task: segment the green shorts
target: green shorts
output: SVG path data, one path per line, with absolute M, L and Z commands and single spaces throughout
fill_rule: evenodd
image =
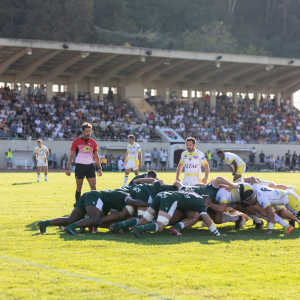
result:
M 101 199 L 102 193 L 97 191 L 91 191 L 84 193 L 77 201 L 74 205 L 74 207 L 77 207 L 82 210 L 85 215 L 86 211 L 85 207 L 88 206 L 92 206 L 96 207 L 101 211 L 103 211 L 103 202 Z

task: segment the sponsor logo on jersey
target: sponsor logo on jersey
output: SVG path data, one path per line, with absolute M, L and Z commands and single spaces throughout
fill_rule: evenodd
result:
M 83 149 L 84 152 L 89 152 L 91 148 L 89 146 L 85 146 Z
M 196 159 L 200 158 L 197 156 L 192 157 L 195 159 Z

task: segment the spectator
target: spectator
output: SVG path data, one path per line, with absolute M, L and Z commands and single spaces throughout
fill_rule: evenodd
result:
M 255 168 L 255 161 L 256 155 L 255 157 L 255 152 L 251 151 L 250 155 L 249 156 L 249 168 L 252 173 L 254 166 Z M 253 148 L 255 148 L 254 146 Z
M 293 170 L 295 173 L 297 163 L 298 161 L 297 162 L 298 158 L 298 154 L 297 156 L 296 151 L 294 151 L 294 154 L 292 156 L 292 162 Z
M 123 165 L 124 163 L 122 157 L 118 160 L 118 170 L 120 171 L 124 171 L 124 169 L 125 169 Z
M 52 170 L 53 168 L 56 169 L 57 163 L 57 158 L 55 152 L 53 155 L 53 166 Z
M 62 169 L 63 170 L 65 170 L 67 165 L 68 157 L 66 153 L 65 153 L 63 157 L 62 158 L 62 163 L 61 161 Z
M 161 171 L 164 171 L 162 170 L 166 171 L 166 165 L 168 156 L 165 150 L 162 150 L 161 154 L 160 152 L 160 157 Z
M 285 155 L 285 170 L 291 171 L 290 170 L 291 160 L 290 162 L 291 157 L 290 150 L 288 150 L 288 151 Z
M 53 155 L 51 151 L 51 149 L 49 149 L 48 164 L 49 172 L 51 170 L 52 172 L 53 168 Z
M 213 169 L 217 169 L 218 163 L 218 156 L 217 151 L 219 150 L 217 150 L 212 154 L 213 164 Z
M 156 168 L 158 164 L 158 161 L 159 151 L 157 151 L 157 147 L 156 149 L 155 147 L 152 153 L 154 167 Z

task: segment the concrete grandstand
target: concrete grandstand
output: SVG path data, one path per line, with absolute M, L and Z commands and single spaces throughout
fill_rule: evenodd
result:
M 111 111 L 124 110 L 124 119 L 117 122 L 118 116 L 109 120 L 99 112 L 96 116 L 91 116 L 89 109 L 86 118 L 96 127 L 95 135 L 104 151 L 110 151 L 116 155 L 124 154 L 126 142 L 121 134 L 129 133 L 128 125 L 139 134 L 143 133 L 139 141 L 142 147 L 151 150 L 155 147 L 169 149 L 169 167 L 172 168 L 177 161 L 178 154 L 185 146 L 168 147 L 175 142 L 156 131 L 169 128 L 183 136 L 200 132 L 206 120 L 193 131 L 186 130 L 187 123 L 178 126 L 180 130 L 165 119 L 149 120 L 149 115 L 161 112 L 162 118 L 168 114 L 173 119 L 169 109 L 173 107 L 173 112 L 181 108 L 188 118 L 189 108 L 191 112 L 199 111 L 194 117 L 217 114 L 223 108 L 236 109 L 237 121 L 232 123 L 231 116 L 225 114 L 219 125 L 233 131 L 233 138 L 223 140 L 221 135 L 211 139 L 202 139 L 199 134 L 199 141 L 206 143 L 198 146 L 203 152 L 224 148 L 224 142 L 235 144 L 225 146 L 232 151 L 242 151 L 241 155 L 248 156 L 253 144 L 259 141 L 259 135 L 247 138 L 242 136 L 252 124 L 241 125 L 239 121 L 245 118 L 241 107 L 250 109 L 252 105 L 258 109 L 262 105 L 264 109 L 260 114 L 271 115 L 274 108 L 279 115 L 284 109 L 284 114 L 280 120 L 291 118 L 296 131 L 299 121 L 298 111 L 293 108 L 293 93 L 300 89 L 300 60 L 215 53 L 205 53 L 95 45 L 41 41 L 8 39 L 0 38 L 0 86 L 6 87 L 19 97 L 22 105 L 31 108 L 51 104 L 54 93 L 60 102 L 73 101 L 75 107 L 77 101 L 94 103 L 107 101 L 107 105 L 112 107 Z M 278 144 L 275 149 L 268 150 L 269 154 L 282 156 L 288 149 L 295 151 L 299 140 L 268 139 L 264 136 L 262 142 L 257 145 L 257 151 L 266 150 L 265 142 Z M 3 153 L 9 148 L 25 149 L 34 148 L 36 136 L 25 136 L 23 140 L 12 135 L 1 136 L 8 141 L 1 143 L 0 149 Z M 50 145 L 59 158 L 69 151 L 70 143 L 67 139 L 76 137 L 76 129 L 72 135 L 57 135 L 57 142 L 49 134 L 44 143 Z M 97 136 L 98 131 L 105 130 L 112 124 L 121 133 L 116 137 L 110 134 Z M 63 120 L 54 119 L 54 127 L 61 122 L 61 127 L 69 119 L 62 115 Z M 36 100 L 35 89 L 44 98 L 41 102 Z M 2 156 L 0 165 L 2 169 L 5 165 L 5 157 Z M 37 109 L 35 118 L 43 117 Z M 283 125 L 282 131 L 292 129 Z M 201 111 L 207 106 L 207 111 L 202 115 Z M 118 147 L 111 147 L 118 140 Z M 207 137 L 204 127 L 202 136 Z M 288 133 L 297 137 L 296 132 Z M 43 122 L 51 122 L 50 117 Z M 61 114 L 65 113 L 63 104 Z M 214 118 L 206 121 L 216 122 Z M 59 106 L 55 101 L 55 109 Z M 161 106 L 166 108 L 160 111 Z

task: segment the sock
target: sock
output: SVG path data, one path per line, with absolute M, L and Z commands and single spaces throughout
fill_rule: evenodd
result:
M 77 201 L 80 197 L 81 196 L 81 192 L 76 191 L 75 197 L 76 201 L 77 203 Z
M 44 175 L 45 179 L 47 179 L 47 175 Z
M 138 224 L 139 223 L 139 219 L 133 219 L 123 222 L 119 222 L 117 223 L 118 229 L 121 229 L 125 227 L 132 227 Z
M 209 228 L 209 229 L 214 235 L 219 236 L 220 236 L 220 234 L 217 228 L 213 222 L 210 227 Z
M 239 216 L 235 216 L 224 214 L 223 213 L 222 219 L 222 223 L 231 222 L 236 222 L 239 218 Z
M 129 176 L 125 175 L 124 180 L 124 186 L 126 186 L 128 181 L 128 177 Z
M 40 180 L 40 174 L 37 175 L 37 180 Z
M 174 225 L 174 228 L 178 230 L 180 230 L 184 228 L 184 224 L 181 222 L 177 223 L 179 224 Z
M 157 231 L 157 224 L 155 223 L 149 223 L 149 224 L 138 226 L 137 227 L 137 228 L 139 232 L 148 231 Z
M 48 220 L 43 221 L 41 222 L 46 226 L 50 226 L 50 221 Z
M 74 228 L 72 229 L 78 228 L 76 223 L 73 223 L 67 226 L 70 228 Z
M 275 222 L 279 224 L 283 227 L 289 227 L 290 225 L 283 220 L 276 214 L 275 215 Z

